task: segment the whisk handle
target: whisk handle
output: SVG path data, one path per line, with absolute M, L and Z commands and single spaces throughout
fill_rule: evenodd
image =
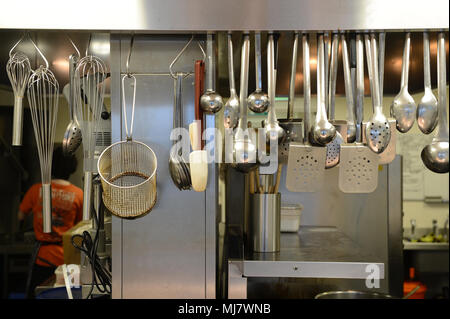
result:
M 19 96 L 15 97 L 14 105 L 13 124 L 12 141 L 12 145 L 15 146 L 20 146 L 22 145 L 22 141 L 23 119 L 23 97 Z
M 52 223 L 52 196 L 51 184 L 43 184 L 42 187 L 42 191 L 43 211 L 42 210 L 43 218 L 43 232 L 46 233 L 51 233 L 52 231 L 51 227 Z
M 88 171 L 84 171 L 84 178 L 83 199 L 83 220 L 86 221 L 90 220 L 91 215 L 90 217 L 92 198 L 92 172 Z

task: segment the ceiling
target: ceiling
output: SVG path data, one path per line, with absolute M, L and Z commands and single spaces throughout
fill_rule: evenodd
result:
M 67 35 L 74 41 L 83 57 L 91 35 L 90 48 L 91 52 L 101 57 L 108 65 L 109 61 L 109 33 L 92 33 L 80 31 L 63 32 L 59 31 L 36 31 L 29 33 L 49 61 L 51 70 L 55 73 L 62 89 L 68 81 L 68 56 L 76 51 L 68 40 Z M 398 32 L 393 32 L 386 35 L 384 90 L 384 95 L 394 95 L 399 92 L 404 38 L 404 33 Z M 292 55 L 293 32 L 282 32 L 279 39 L 277 81 L 277 95 L 288 96 L 289 83 Z M 409 91 L 414 94 L 423 90 L 423 48 L 421 32 L 413 32 L 411 36 L 411 46 L 409 80 Z M 220 32 L 217 37 L 218 67 L 218 75 L 217 90 L 224 96 L 229 96 L 227 49 L 227 37 L 225 32 Z M 2 44 L 0 52 L 0 84 L 6 86 L 10 85 L 5 69 L 10 49 L 20 38 L 23 33 L 19 31 L 0 30 L 0 40 Z M 240 49 L 242 33 L 234 31 L 233 35 L 236 87 L 239 87 Z M 33 68 L 42 63 L 29 39 L 25 38 L 17 48 L 29 56 Z M 436 43 L 437 33 L 430 33 L 431 71 L 432 86 L 436 88 Z M 302 47 L 300 39 L 298 51 L 296 83 L 296 95 L 303 95 L 302 64 Z M 249 87 L 249 93 L 255 89 L 254 64 L 254 46 L 253 36 L 251 36 L 251 45 Z M 267 92 L 266 51 L 266 33 L 262 33 L 263 89 Z M 339 62 L 336 91 L 337 95 L 345 95 L 342 65 L 342 57 L 339 53 Z M 311 61 L 315 60 L 317 52 L 316 37 L 313 33 L 310 40 L 310 51 Z M 316 82 L 314 63 L 311 63 L 311 84 L 312 93 L 315 94 Z M 365 94 L 369 96 L 370 90 L 367 69 L 365 75 Z M 449 78 L 448 45 L 449 35 L 446 31 L 447 69 L 447 82 Z

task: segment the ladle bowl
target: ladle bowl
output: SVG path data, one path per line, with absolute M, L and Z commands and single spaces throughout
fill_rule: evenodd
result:
M 269 96 L 260 90 L 257 90 L 254 92 L 248 97 L 247 102 L 248 106 L 250 110 L 256 113 L 261 113 L 265 112 L 268 108 L 270 104 Z
M 224 105 L 223 100 L 221 95 L 212 90 L 207 90 L 201 97 L 200 101 L 200 105 L 203 111 L 207 113 L 215 113 L 219 111 L 223 106 Z
M 428 169 L 436 173 L 445 173 L 449 172 L 449 141 L 435 141 L 428 145 L 424 148 L 421 153 L 421 157 L 424 164 Z

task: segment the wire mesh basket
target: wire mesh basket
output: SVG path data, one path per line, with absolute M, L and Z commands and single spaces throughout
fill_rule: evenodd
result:
M 100 156 L 98 162 L 98 171 L 100 175 L 103 191 L 103 200 L 106 207 L 111 213 L 119 217 L 131 219 L 143 216 L 149 213 L 152 209 L 156 202 L 157 194 L 156 183 L 157 159 L 155 154 L 152 149 L 143 143 L 136 141 L 129 140 L 115 143 L 104 150 Z

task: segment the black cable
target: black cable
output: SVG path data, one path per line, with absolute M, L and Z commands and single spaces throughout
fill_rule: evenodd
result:
M 87 298 L 91 296 L 94 286 L 95 285 L 100 292 L 105 293 L 111 293 L 111 286 L 112 276 L 110 270 L 105 267 L 100 261 L 100 259 L 97 254 L 98 242 L 98 237 L 100 225 L 97 221 L 97 229 L 94 241 L 88 231 L 84 231 L 82 235 L 77 234 L 73 236 L 71 240 L 73 246 L 83 252 L 88 258 L 91 265 L 92 275 L 92 279 L 91 288 Z M 81 246 L 74 242 L 74 238 L 81 238 Z M 95 210 L 93 215 L 96 215 Z

